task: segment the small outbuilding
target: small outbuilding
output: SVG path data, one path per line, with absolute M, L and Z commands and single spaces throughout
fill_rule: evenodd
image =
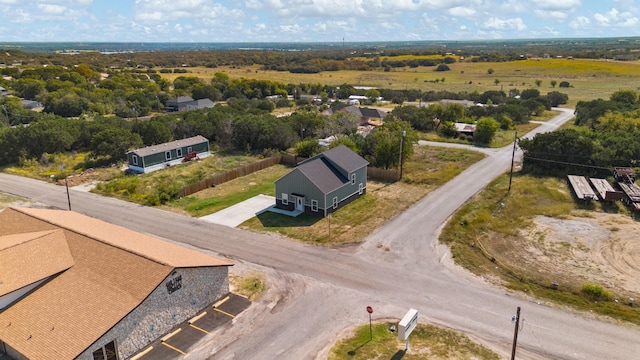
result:
M 143 148 L 132 150 L 127 153 L 128 163 L 129 170 L 139 173 L 146 173 L 161 169 L 168 166 L 176 165 L 191 159 L 201 159 L 210 156 L 210 149 L 208 139 L 199 135 L 198 136 L 156 145 L 148 146 Z
M 304 212 L 325 217 L 366 193 L 367 168 L 368 162 L 363 158 L 343 145 L 326 151 L 304 161 L 297 165 L 292 171 L 275 181 L 276 207 L 298 213 Z

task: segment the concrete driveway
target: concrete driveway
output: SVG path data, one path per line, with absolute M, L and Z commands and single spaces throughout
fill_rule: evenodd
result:
M 235 227 L 255 216 L 265 211 L 270 207 L 275 205 L 275 197 L 260 194 L 254 197 L 212 214 L 199 218 L 202 220 L 213 223 L 231 227 Z

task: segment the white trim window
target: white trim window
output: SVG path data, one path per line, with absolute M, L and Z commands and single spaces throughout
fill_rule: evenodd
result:
M 311 200 L 311 203 L 312 211 L 317 212 L 318 210 L 318 200 Z
M 165 159 L 167 160 L 171 160 L 172 156 L 171 158 L 171 151 L 165 151 Z
M 138 165 L 138 156 L 136 155 L 132 155 L 132 161 L 133 165 Z
M 363 194 L 363 190 L 364 188 L 363 183 L 359 183 L 359 191 L 358 189 L 359 195 L 362 195 Z
M 183 157 L 182 150 L 182 148 L 178 148 L 176 149 L 177 157 L 178 158 L 179 158 Z
M 191 146 L 187 147 L 187 154 L 191 153 L 193 151 Z
M 335 197 L 333 199 L 333 209 L 336 209 L 338 206 L 338 199 L 339 198 Z
M 356 175 L 355 173 L 351 175 L 351 184 L 354 185 L 355 185 L 356 181 Z
M 284 205 L 288 205 L 288 194 L 286 193 L 282 193 L 282 198 L 281 198 L 283 206 Z

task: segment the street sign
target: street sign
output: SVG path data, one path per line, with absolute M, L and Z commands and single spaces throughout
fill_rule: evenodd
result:
M 373 312 L 373 310 L 371 306 L 367 306 L 366 309 L 369 314 L 372 314 Z

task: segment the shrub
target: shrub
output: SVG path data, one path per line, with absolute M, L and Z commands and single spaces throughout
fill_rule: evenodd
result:
M 584 284 L 582 287 L 582 293 L 588 296 L 591 300 L 596 301 L 600 300 L 601 301 L 607 301 L 611 299 L 611 294 L 602 287 L 598 285 L 590 284 Z
M 450 69 L 450 67 L 448 65 L 444 64 L 440 64 L 440 66 L 439 64 L 435 70 L 436 71 L 449 71 Z
M 561 83 L 560 81 L 559 87 L 563 88 L 567 88 L 571 87 L 570 83 L 566 81 L 562 81 Z

